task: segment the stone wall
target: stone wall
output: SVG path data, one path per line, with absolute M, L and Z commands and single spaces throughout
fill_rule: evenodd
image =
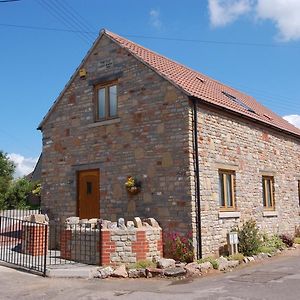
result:
M 177 231 L 183 233 L 193 232 L 194 244 L 197 238 L 195 189 L 192 109 L 187 96 L 123 49 L 104 36 L 91 52 L 83 67 L 87 70 L 87 77 L 83 80 L 76 74 L 55 108 L 43 126 L 42 207 L 53 219 L 63 219 L 68 216 L 77 214 L 77 192 L 76 171 L 94 169 L 100 169 L 100 218 L 116 221 L 120 216 L 131 220 L 136 214 L 144 218 L 154 215 L 165 231 Z M 206 255 L 213 253 L 218 254 L 220 249 L 226 242 L 226 235 L 231 228 L 250 218 L 255 218 L 263 232 L 292 232 L 295 225 L 299 224 L 299 203 L 296 178 L 300 179 L 299 161 L 300 157 L 299 141 L 295 138 L 218 109 L 210 108 L 199 101 L 198 114 L 201 204 L 203 252 Z M 105 122 L 94 122 L 94 83 L 102 83 L 113 77 L 118 79 L 117 87 L 118 99 L 118 118 Z M 236 196 L 237 210 L 233 213 L 221 214 L 219 208 L 219 183 L 218 172 L 220 168 L 236 171 Z M 265 174 L 273 174 L 275 179 L 275 212 L 267 214 L 263 211 L 261 176 Z M 124 184 L 128 175 L 136 177 L 142 181 L 141 193 L 135 195 L 127 194 Z M 110 239 L 108 243 L 111 250 L 118 246 Z M 104 236 L 111 238 L 110 231 Z
M 124 219 L 119 219 L 118 223 L 104 220 L 100 220 L 96 223 L 91 223 L 91 221 L 84 222 L 79 223 L 79 219 L 73 218 L 71 224 L 67 218 L 67 223 L 65 228 L 61 234 L 61 257 L 66 259 L 88 264 L 101 265 L 114 265 L 134 263 L 143 260 L 148 260 L 152 261 L 152 257 L 162 257 L 163 253 L 162 238 L 162 230 L 155 219 L 150 218 L 142 222 L 140 218 L 134 218 L 134 221 L 128 221 L 125 226 Z
M 83 80 L 76 75 L 42 128 L 43 135 L 42 180 L 43 184 L 41 205 L 44 211 L 48 213 L 51 219 L 64 218 L 77 214 L 77 194 L 76 171 L 91 169 L 100 169 L 100 218 L 116 221 L 120 216 L 130 220 L 137 215 L 143 218 L 154 216 L 164 228 L 181 232 L 191 231 L 191 215 L 190 184 L 188 170 L 188 113 L 188 98 L 180 91 L 114 43 L 104 36 L 87 59 L 83 67 L 87 70 L 87 77 Z M 118 98 L 118 118 L 105 122 L 94 122 L 94 89 L 93 82 L 104 83 L 114 76 L 118 78 L 117 88 Z M 129 175 L 136 177 L 141 181 L 142 186 L 140 194 L 132 195 L 127 193 L 124 184 Z M 105 61 L 109 62 L 106 66 Z
M 295 138 L 236 116 L 202 105 L 198 105 L 198 116 L 200 172 L 201 204 L 202 230 L 203 254 L 208 255 L 213 253 L 218 255 L 226 243 L 226 234 L 236 225 L 240 225 L 245 221 L 251 218 L 255 219 L 262 232 L 270 233 L 294 233 L 295 226 L 300 224 L 299 210 L 299 197 L 297 185 L 300 178 L 300 141 Z M 232 212 L 221 212 L 219 205 L 219 169 L 226 169 L 235 171 L 236 181 L 235 179 L 236 210 Z M 264 211 L 263 204 L 262 175 L 274 175 L 275 189 L 275 211 Z M 193 174 L 193 160 L 191 160 L 191 174 Z M 195 182 L 192 176 L 191 183 Z M 194 201 L 194 193 L 192 193 Z

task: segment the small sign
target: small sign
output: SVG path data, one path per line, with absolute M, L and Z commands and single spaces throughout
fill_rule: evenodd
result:
M 229 242 L 231 245 L 238 244 L 238 233 L 236 232 L 230 232 L 229 235 Z

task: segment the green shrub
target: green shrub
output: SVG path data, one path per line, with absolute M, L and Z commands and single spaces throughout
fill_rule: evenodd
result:
M 197 260 L 198 265 L 199 264 L 207 262 L 210 262 L 212 265 L 214 269 L 218 269 L 219 265 L 218 261 L 215 258 L 211 257 L 208 257 L 204 258 Z
M 300 237 L 295 237 L 294 242 L 296 244 L 300 244 Z
M 228 258 L 228 260 L 239 260 L 237 261 L 242 262 L 244 258 L 244 255 L 241 253 L 235 253 L 237 254 L 230 255 Z
M 261 246 L 258 248 L 258 252 L 261 253 L 271 253 L 269 254 L 275 253 L 276 249 L 277 248 L 266 246 Z
M 262 241 L 261 245 L 258 250 L 258 252 L 263 253 L 271 253 L 269 254 L 275 253 L 277 249 L 282 249 L 286 247 L 278 235 L 274 235 L 268 236 L 267 234 L 263 234 L 261 239 Z
M 258 253 L 259 248 L 262 244 L 261 237 L 260 233 L 255 221 L 253 220 L 249 220 L 243 224 L 242 228 L 238 229 L 239 247 L 239 252 L 247 256 L 250 256 Z
M 152 268 L 156 267 L 156 264 L 154 262 L 147 260 L 141 260 L 133 264 L 131 264 L 126 268 L 131 269 L 145 269 L 149 267 Z
M 268 238 L 264 241 L 263 245 L 271 248 L 279 249 L 283 249 L 285 246 L 281 239 L 278 235 L 271 235 L 270 237 L 266 237 Z

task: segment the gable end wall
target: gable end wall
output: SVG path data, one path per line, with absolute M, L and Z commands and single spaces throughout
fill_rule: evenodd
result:
M 109 39 L 103 36 L 83 66 L 87 71 L 87 79 L 80 79 L 77 75 L 43 125 L 43 162 L 42 177 L 43 182 L 42 207 L 49 213 L 50 217 L 62 219 L 77 214 L 77 194 L 76 171 L 95 168 L 100 170 L 100 217 L 114 221 L 121 216 L 131 220 L 134 216 L 155 217 L 164 228 L 184 232 L 190 231 L 191 206 L 190 187 L 188 168 L 188 117 L 187 111 L 189 110 L 187 97 L 169 83 Z M 94 122 L 93 94 L 94 89 L 92 84 L 104 78 L 111 78 L 118 74 L 118 100 L 119 120 L 114 124 L 102 125 Z M 142 192 L 133 196 L 127 193 L 124 184 L 129 175 L 137 177 L 142 181 Z

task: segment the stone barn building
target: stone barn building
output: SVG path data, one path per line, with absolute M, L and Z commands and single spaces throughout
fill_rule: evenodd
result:
M 43 134 L 42 177 L 42 208 L 53 218 L 63 219 L 75 215 L 85 219 L 94 217 L 115 220 L 120 217 L 131 219 L 136 216 L 156 218 L 165 231 L 191 232 L 199 255 L 218 254 L 219 250 L 226 242 L 226 236 L 232 227 L 254 217 L 263 232 L 270 233 L 293 233 L 295 226 L 299 225 L 300 147 L 300 131 L 251 97 L 113 33 L 103 30 L 39 126 Z M 125 185 L 129 175 L 141 184 L 135 187 L 133 194 Z

